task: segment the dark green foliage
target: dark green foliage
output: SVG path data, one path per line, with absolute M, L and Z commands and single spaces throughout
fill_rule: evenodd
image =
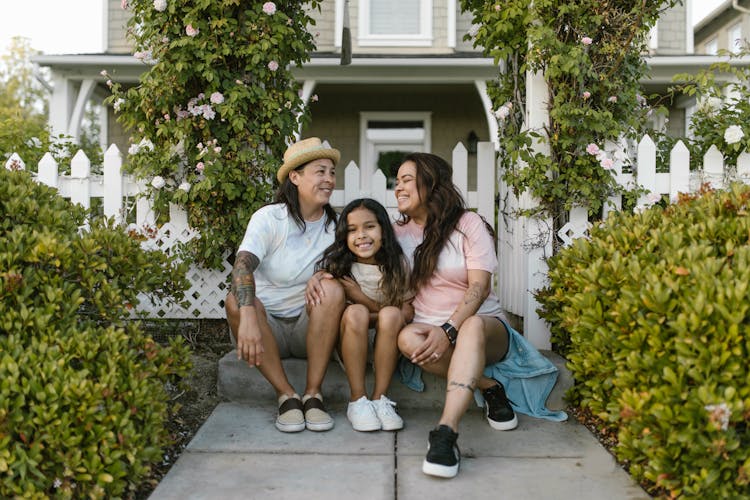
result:
M 617 456 L 628 463 L 635 478 L 652 482 L 658 494 L 699 498 L 748 498 L 750 494 L 750 436 L 746 427 L 750 412 L 750 298 L 750 187 L 734 184 L 729 190 L 682 197 L 678 203 L 632 215 L 619 213 L 591 231 L 590 239 L 581 238 L 550 260 L 550 285 L 538 295 L 545 319 L 552 325 L 554 341 L 565 354 L 577 382 L 570 395 L 575 402 L 589 409 L 618 434 Z
M 164 348 L 145 335 L 137 323 L 128 319 L 140 291 L 160 297 L 169 294 L 180 295 L 185 286 L 184 270 L 175 266 L 163 253 L 142 251 L 137 241 L 107 221 L 93 222 L 89 231 L 78 231 L 84 220 L 84 210 L 59 197 L 53 189 L 36 184 L 26 172 L 11 172 L 0 168 L 0 498 L 49 496 L 102 498 L 121 496 L 136 487 L 154 462 L 161 460 L 161 449 L 169 440 L 164 424 L 168 414 L 168 400 L 165 385 L 186 373 L 189 363 L 188 350 L 178 341 Z

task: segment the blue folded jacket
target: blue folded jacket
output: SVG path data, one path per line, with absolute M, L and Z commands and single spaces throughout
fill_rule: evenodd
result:
M 565 411 L 553 411 L 546 408 L 546 401 L 555 384 L 557 377 L 557 368 L 519 333 L 506 324 L 505 325 L 509 332 L 509 349 L 503 360 L 484 367 L 484 375 L 497 380 L 503 384 L 507 396 L 515 411 L 534 417 L 557 421 L 565 421 L 568 417 Z M 424 383 L 421 376 L 422 369 L 402 356 L 399 363 L 398 370 L 401 382 L 411 389 L 420 392 L 424 391 Z M 476 390 L 474 395 L 477 406 L 483 406 L 484 402 L 481 391 Z

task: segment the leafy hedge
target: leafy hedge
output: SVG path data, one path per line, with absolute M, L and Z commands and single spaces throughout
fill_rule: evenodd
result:
M 185 374 L 189 365 L 188 351 L 180 341 L 162 348 L 129 319 L 129 309 L 136 305 L 138 291 L 160 296 L 181 293 L 185 288 L 184 270 L 160 252 L 142 251 L 137 241 L 107 221 L 92 222 L 89 231 L 78 231 L 84 220 L 84 210 L 59 197 L 53 189 L 36 184 L 26 172 L 11 172 L 0 168 L 0 497 L 118 497 L 135 488 L 154 462 L 161 460 L 161 448 L 167 444 L 169 437 L 164 425 L 169 410 L 165 384 Z
M 695 498 L 747 498 L 750 493 L 750 435 L 746 426 L 750 415 L 750 311 L 750 188 L 735 184 L 728 191 L 712 192 L 707 190 L 695 196 L 685 196 L 665 209 L 653 208 L 638 214 L 617 213 L 591 231 L 590 239 L 581 238 L 550 260 L 550 285 L 539 294 L 543 317 L 552 325 L 554 341 L 566 355 L 576 383 L 570 394 L 575 402 L 589 409 L 618 434 L 617 457 L 629 463 L 633 477 L 654 483 L 654 491 L 665 495 Z

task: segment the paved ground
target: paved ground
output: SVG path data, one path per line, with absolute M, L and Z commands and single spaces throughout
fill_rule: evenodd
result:
M 439 411 L 433 408 L 398 408 L 406 423 L 405 429 L 397 433 L 387 432 L 361 433 L 353 431 L 345 415 L 346 403 L 335 398 L 329 404 L 336 421 L 335 429 L 324 433 L 304 432 L 293 434 L 279 433 L 273 425 L 276 409 L 271 398 L 260 397 L 254 402 L 230 402 L 220 404 L 152 495 L 150 499 L 338 499 L 342 498 L 373 499 L 448 499 L 467 498 L 611 500 L 650 498 L 618 465 L 586 428 L 574 421 L 556 423 L 519 415 L 519 428 L 506 432 L 491 430 L 479 408 L 472 408 L 463 420 L 458 443 L 463 456 L 459 476 L 449 480 L 425 476 L 421 471 L 429 431 L 437 422 Z M 337 375 L 333 372 L 331 386 L 335 386 Z

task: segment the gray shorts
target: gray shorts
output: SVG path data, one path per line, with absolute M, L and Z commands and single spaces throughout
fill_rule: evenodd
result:
M 282 318 L 267 314 L 268 323 L 275 339 L 278 347 L 280 358 L 306 358 L 306 336 L 308 321 L 307 311 L 303 308 L 302 312 L 299 316 L 290 318 Z M 236 340 L 233 334 L 229 333 L 233 346 L 236 347 Z
M 269 325 L 272 331 L 278 347 L 279 354 L 282 359 L 291 357 L 296 358 L 306 358 L 306 337 L 308 322 L 308 315 L 306 309 L 303 308 L 302 312 L 299 316 L 291 318 L 282 318 L 271 315 L 267 315 Z

